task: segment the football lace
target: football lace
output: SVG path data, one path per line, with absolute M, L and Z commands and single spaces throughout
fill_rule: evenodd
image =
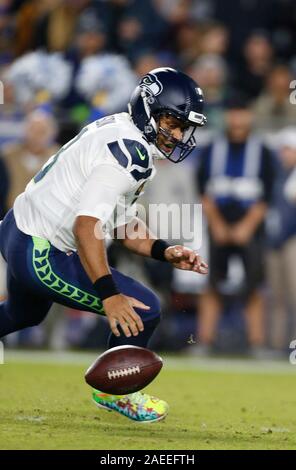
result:
M 140 373 L 140 367 L 138 366 L 134 366 L 132 367 L 121 369 L 116 370 L 108 371 L 108 377 L 110 380 L 135 374 Z

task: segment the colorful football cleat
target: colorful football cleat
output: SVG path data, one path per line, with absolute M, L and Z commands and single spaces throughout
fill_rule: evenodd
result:
M 115 411 L 132 420 L 139 422 L 155 422 L 161 420 L 167 416 L 169 407 L 166 402 L 157 398 L 141 392 L 137 392 L 127 395 L 120 395 L 122 396 L 105 394 L 94 389 L 93 394 L 93 400 L 98 407 L 103 408 L 109 411 Z

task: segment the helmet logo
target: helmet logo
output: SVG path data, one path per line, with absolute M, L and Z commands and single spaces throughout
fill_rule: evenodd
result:
M 151 96 L 156 96 L 160 94 L 162 92 L 163 88 L 162 84 L 154 74 L 151 73 L 143 77 L 140 83 L 140 87 L 146 91 Z

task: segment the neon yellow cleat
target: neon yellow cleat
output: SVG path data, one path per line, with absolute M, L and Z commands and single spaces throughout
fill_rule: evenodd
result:
M 166 402 L 157 398 L 141 392 L 137 392 L 127 395 L 113 395 L 105 394 L 94 389 L 93 394 L 93 400 L 98 407 L 106 409 L 110 411 L 115 411 L 132 420 L 139 422 L 154 422 L 162 420 L 167 416 L 169 407 Z

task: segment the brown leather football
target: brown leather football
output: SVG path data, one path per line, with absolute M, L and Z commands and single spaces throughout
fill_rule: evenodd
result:
M 125 345 L 112 348 L 100 355 L 96 360 L 88 369 L 85 374 L 85 381 L 92 387 L 103 392 L 111 394 L 122 395 L 132 393 L 140 390 L 147 386 L 159 373 L 163 365 L 163 361 L 157 354 L 150 350 L 145 348 L 129 345 Z

